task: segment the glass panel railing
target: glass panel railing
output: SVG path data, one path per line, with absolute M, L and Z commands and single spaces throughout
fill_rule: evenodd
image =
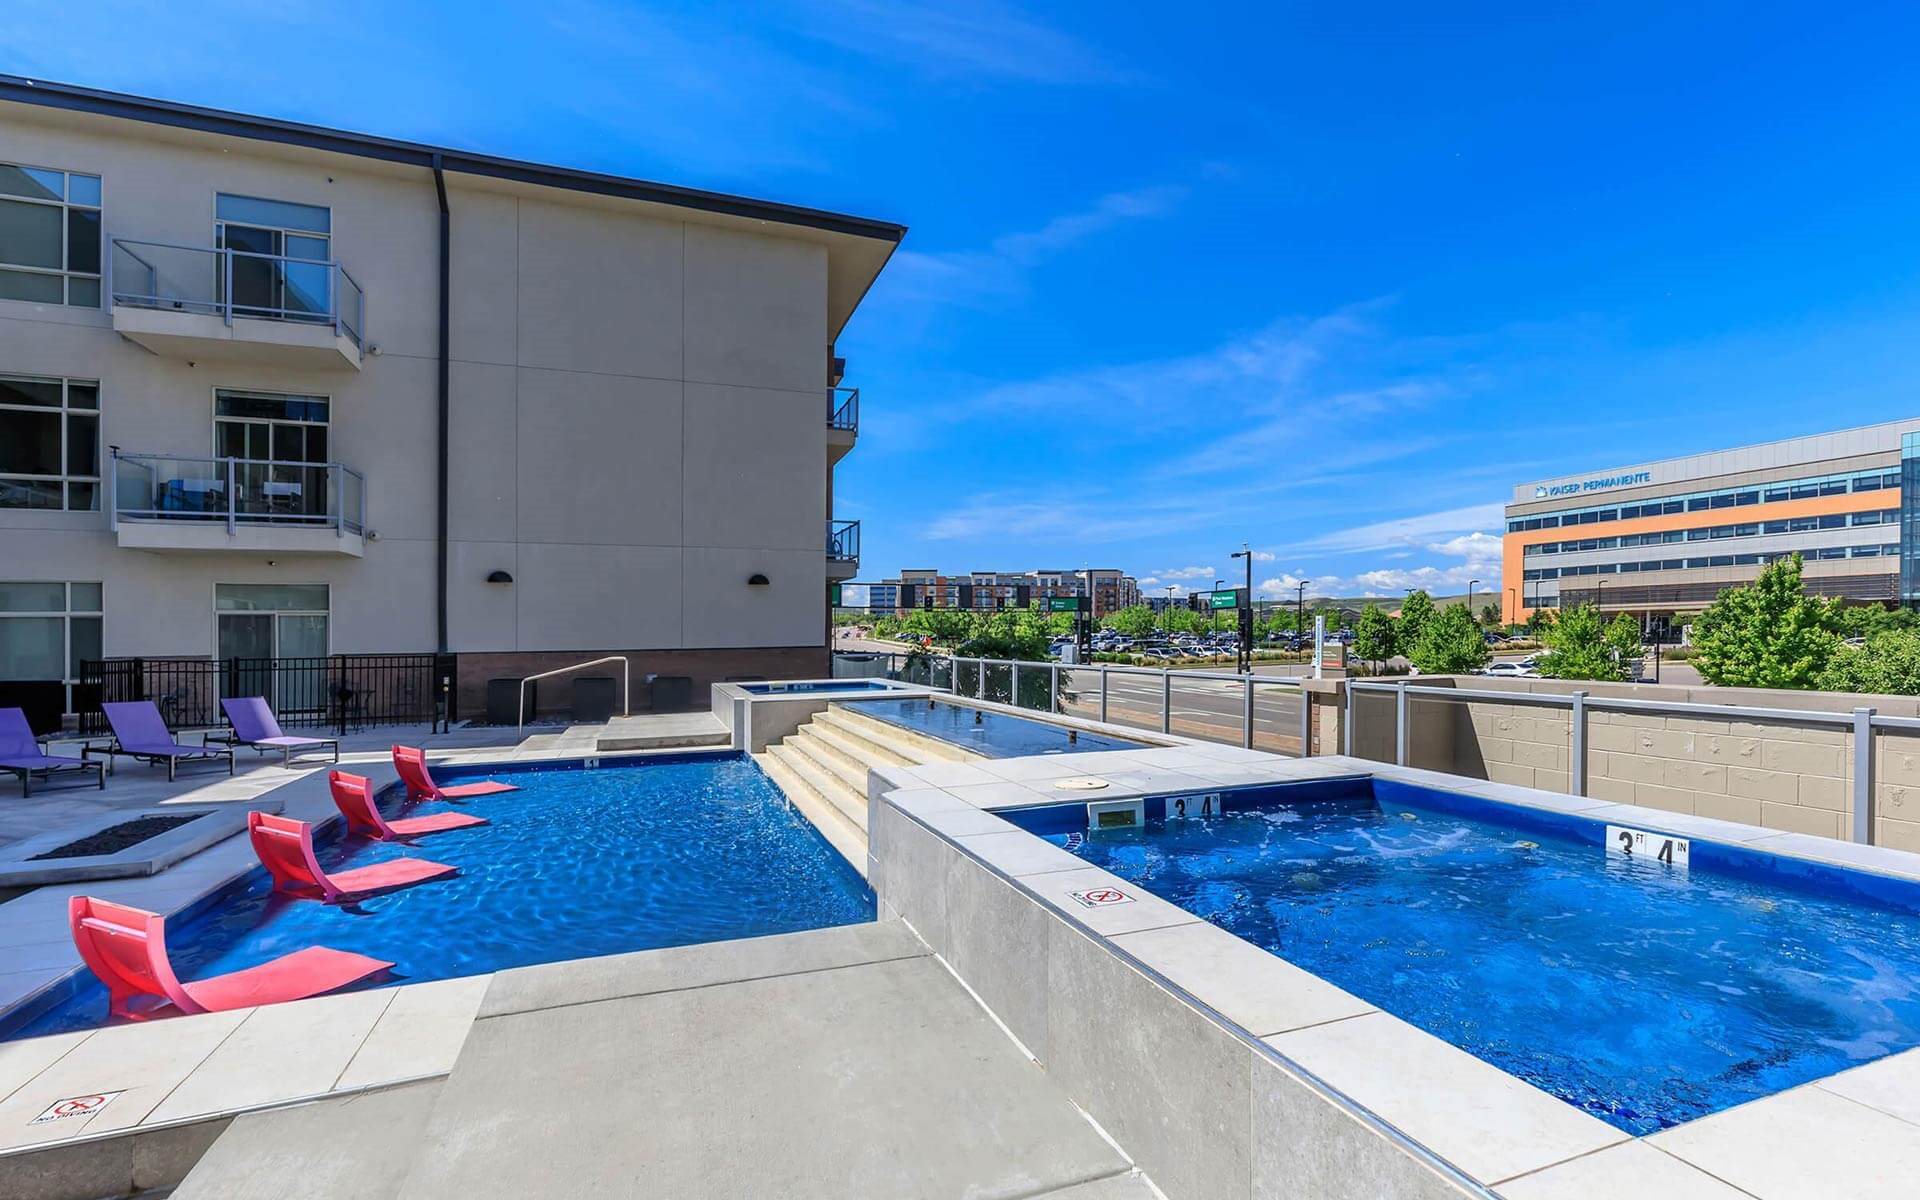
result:
M 365 342 L 365 293 L 339 263 L 324 260 L 114 238 L 111 258 L 113 302 L 118 305 L 246 318 L 332 324 L 358 345 Z
M 832 561 L 857 562 L 860 557 L 860 521 L 830 521 L 827 526 L 826 549 L 827 558 Z
M 116 453 L 114 460 L 115 510 L 118 519 L 138 521 L 214 521 L 270 524 L 339 525 L 356 533 L 364 530 L 364 476 L 339 464 L 312 463 Z

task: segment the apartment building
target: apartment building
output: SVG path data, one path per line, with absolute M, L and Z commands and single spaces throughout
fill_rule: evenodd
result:
M 829 586 L 858 570 L 859 524 L 833 511 L 833 468 L 858 440 L 858 396 L 841 385 L 835 342 L 905 231 L 880 221 L 14 77 L 0 77 L 0 681 L 75 681 L 80 660 L 105 656 L 241 658 L 436 651 L 456 657 L 463 711 L 492 677 L 523 675 L 601 654 L 629 654 L 634 672 L 691 675 L 696 685 L 733 675 L 810 676 L 826 673 Z
M 1092 610 L 1096 618 L 1141 601 L 1136 579 L 1117 569 L 1046 570 L 1023 572 L 974 571 L 962 573 L 945 573 L 932 569 L 905 569 L 894 578 L 866 585 L 870 612 L 902 612 L 917 608 L 963 608 L 979 612 L 1025 606 L 1050 597 L 1085 596 L 1091 585 Z
M 1796 552 L 1803 556 L 1807 591 L 1862 602 L 1911 603 L 1920 596 L 1914 553 L 1920 477 L 1913 472 L 1920 453 L 1920 418 L 1518 485 L 1507 508 L 1503 555 L 1503 607 L 1507 620 L 1522 620 L 1536 608 L 1595 603 L 1608 612 L 1628 612 L 1659 630 L 1705 607 L 1724 589 L 1753 580 L 1764 564 Z

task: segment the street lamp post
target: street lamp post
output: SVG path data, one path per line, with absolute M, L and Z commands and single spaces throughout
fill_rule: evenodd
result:
M 1297 637 L 1304 649 L 1305 641 L 1304 610 L 1304 588 L 1310 584 L 1311 580 L 1301 580 L 1297 586 L 1296 619 L 1296 629 Z
M 1167 596 L 1166 600 L 1167 630 L 1170 636 L 1173 632 L 1173 622 L 1172 618 L 1173 606 L 1173 593 L 1177 585 L 1166 585 Z
M 1607 581 L 1603 578 L 1596 576 L 1596 597 L 1595 604 L 1597 613 L 1603 616 L 1604 610 L 1604 588 Z
M 1236 606 L 1238 642 L 1236 668 L 1243 674 L 1252 674 L 1252 637 L 1253 633 L 1252 610 L 1253 597 L 1252 586 L 1252 564 L 1254 560 L 1249 543 L 1243 542 L 1243 550 L 1232 553 L 1231 557 L 1244 560 L 1247 607 L 1243 614 Z

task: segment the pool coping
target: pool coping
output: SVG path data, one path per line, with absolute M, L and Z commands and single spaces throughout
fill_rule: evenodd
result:
M 1372 1170 L 1394 1173 L 1417 1163 L 1415 1191 L 1449 1195 L 1613 1195 L 1619 1183 L 1611 1164 L 1738 1196 L 1724 1181 L 1752 1157 L 1756 1131 L 1799 1120 L 1798 1110 L 1843 1097 L 1892 1151 L 1840 1135 L 1784 1150 L 1776 1147 L 1766 1176 L 1739 1180 L 1752 1196 L 1801 1195 L 1773 1183 L 1802 1171 L 1829 1182 L 1851 1165 L 1920 1154 L 1920 1049 L 1910 1049 L 1645 1136 L 1632 1136 L 1287 962 L 1003 820 L 997 809 L 1366 775 L 1502 802 L 1694 837 L 1902 879 L 1920 879 L 1920 855 L 1336 756 L 1300 760 L 1203 743 L 1173 750 L 1099 752 L 1140 757 L 1138 764 L 1073 764 L 1051 773 L 1024 759 L 970 763 L 975 772 L 1022 761 L 1030 765 L 987 782 L 934 768 L 879 768 L 870 773 L 870 878 L 883 905 L 907 919 L 1049 1068 L 1048 1049 L 1063 1018 L 1100 1019 L 1096 1012 L 1072 1012 L 1057 995 L 1060 969 L 1009 960 L 970 943 L 966 923 L 990 908 L 1002 938 L 1019 928 L 1021 948 L 1039 956 L 1032 928 L 1062 927 L 1093 944 L 1218 1035 L 1196 1034 L 1218 1053 L 1245 1053 L 1257 1094 L 1294 1112 L 1311 1096 L 1372 1134 Z M 1081 1063 L 1061 1065 L 1062 1076 L 1086 1075 L 1074 1097 L 1123 1142 L 1153 1178 L 1174 1181 L 1205 1169 L 1189 1160 L 1200 1148 L 1155 1144 L 1156 1120 L 1131 1109 L 1121 1085 Z M 1248 1100 L 1244 1138 L 1247 1179 L 1223 1194 L 1264 1195 L 1279 1163 L 1295 1178 L 1317 1166 L 1258 1137 L 1258 1105 Z M 1417 1070 L 1438 1071 L 1445 1085 L 1444 1112 L 1405 1090 Z M 1049 790 L 1047 783 L 1079 773 L 1102 773 L 1110 785 L 1094 796 Z M 1123 903 L 1087 909 L 1072 896 L 1104 889 L 1123 893 Z M 1134 1080 L 1151 1077 L 1151 1064 L 1137 1063 Z M 1904 1088 L 1905 1107 L 1883 1098 Z M 1385 1056 L 1395 1064 L 1383 1077 L 1377 1064 Z M 1006 889 L 1021 899 L 1010 912 Z

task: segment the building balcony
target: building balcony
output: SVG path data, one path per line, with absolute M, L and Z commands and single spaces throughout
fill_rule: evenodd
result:
M 859 424 L 859 390 L 852 388 L 832 388 L 827 390 L 827 418 L 829 457 L 829 467 L 851 450 L 858 436 Z
M 842 581 L 853 577 L 858 571 L 860 555 L 860 521 L 828 521 L 826 531 L 826 547 L 827 575 L 830 580 Z
M 230 551 L 363 556 L 365 536 L 365 478 L 357 471 L 338 463 L 297 463 L 228 458 L 206 458 L 124 453 L 115 448 L 111 465 L 109 510 L 116 539 L 121 547 L 160 552 L 207 552 Z
M 339 262 L 114 238 L 110 260 L 110 290 L 115 331 L 162 357 L 315 369 L 359 369 L 366 344 L 366 298 L 363 290 Z

